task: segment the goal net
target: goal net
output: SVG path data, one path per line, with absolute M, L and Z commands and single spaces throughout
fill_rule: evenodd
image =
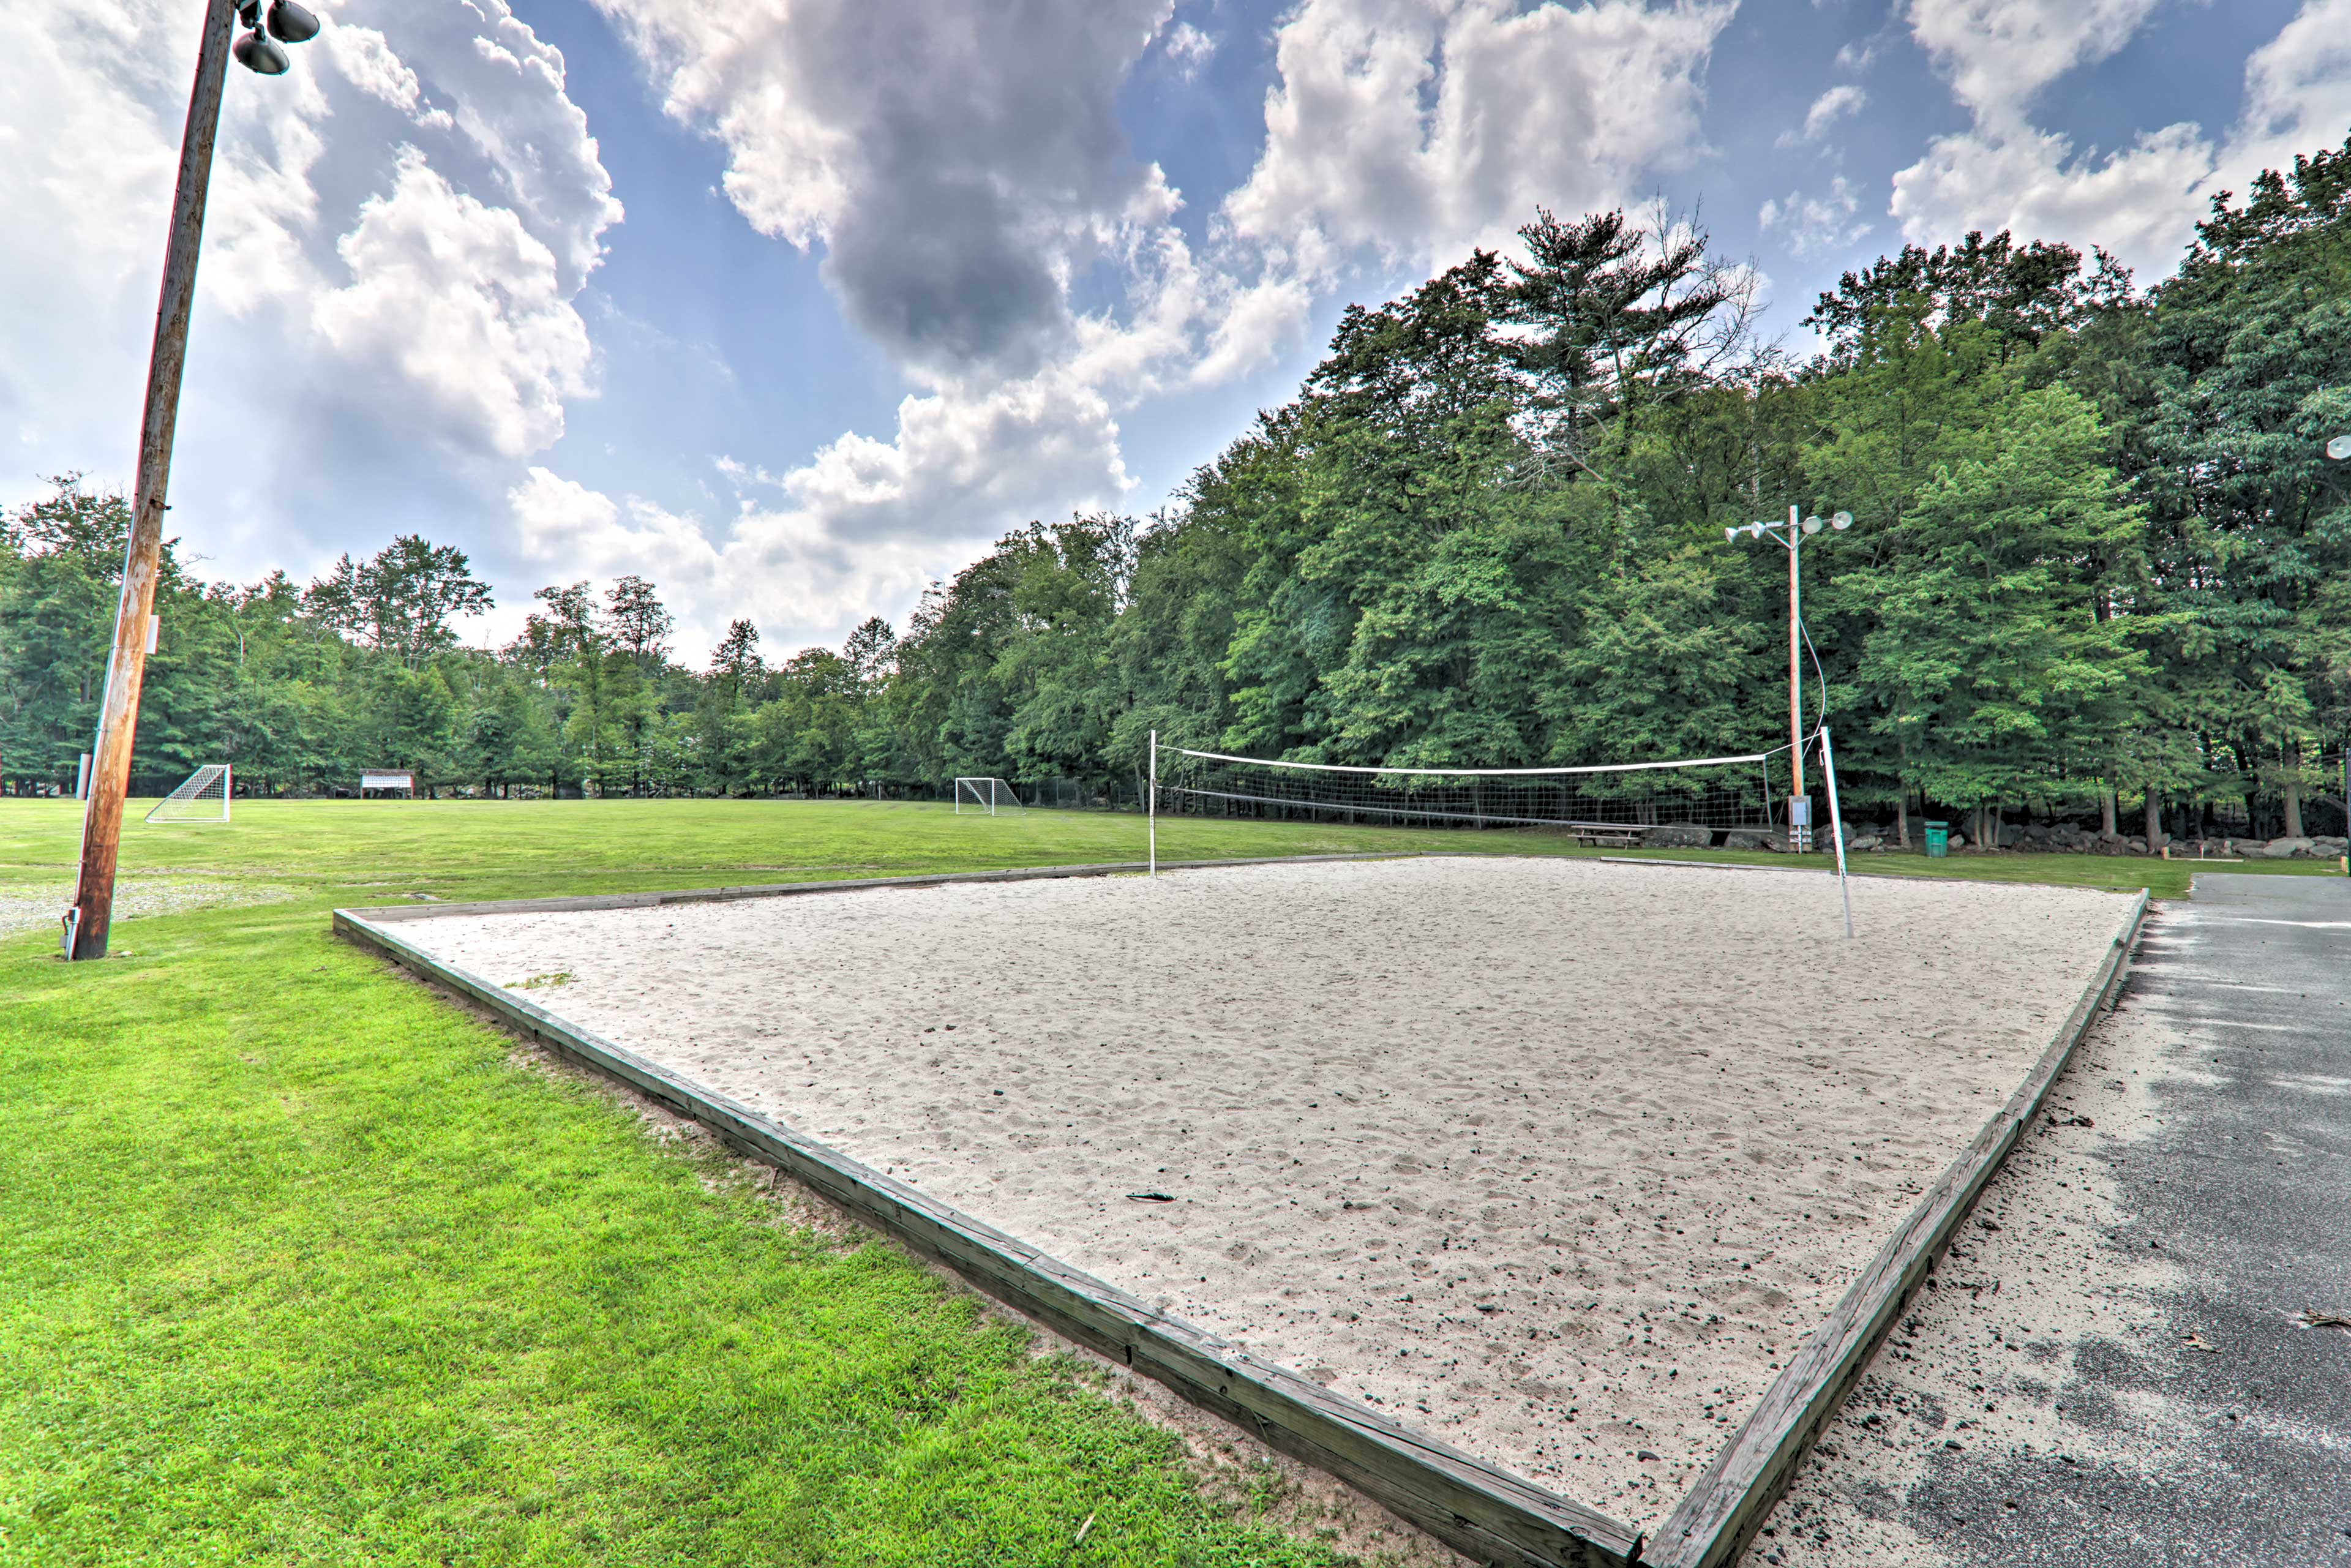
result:
M 959 777 L 955 779 L 955 807 L 958 814 L 967 810 L 993 815 L 999 810 L 1025 810 L 1010 785 L 1001 779 L 991 777 Z
M 1549 827 L 1621 841 L 1678 826 L 1691 845 L 1708 842 L 1727 831 L 1775 832 L 1787 789 L 1785 750 L 1651 763 L 1554 768 L 1468 769 L 1388 768 L 1294 762 L 1161 746 L 1157 754 L 1156 815 L 1311 821 L 1373 826 L 1486 828 Z
M 146 822 L 226 823 L 230 821 L 231 771 L 229 765 L 204 765 L 190 775 L 188 779 L 156 805 L 144 818 Z

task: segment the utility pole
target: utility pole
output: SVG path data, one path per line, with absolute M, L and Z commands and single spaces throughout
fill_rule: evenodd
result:
M 131 521 L 101 713 L 89 775 L 78 883 L 73 904 L 63 916 L 62 946 L 68 960 L 100 958 L 106 954 L 121 826 L 145 664 L 154 635 L 152 603 L 159 570 L 165 501 L 208 186 L 227 63 L 232 55 L 260 75 L 280 75 L 287 67 L 286 52 L 262 32 L 258 0 L 204 0 L 203 30 L 179 166 L 143 413 Z M 301 42 L 319 31 L 318 20 L 292 0 L 275 0 L 266 26 L 276 39 Z M 231 46 L 234 23 L 241 19 L 252 31 Z
M 1800 636 L 1801 620 L 1801 547 L 1803 535 L 1800 524 L 1800 507 L 1791 504 L 1788 523 L 1789 609 L 1788 648 L 1791 765 L 1792 773 L 1792 800 L 1809 803 L 1805 778 L 1802 725 Z M 1809 823 L 1791 822 L 1791 836 L 1797 849 L 1808 848 Z
M 1769 536 L 1787 549 L 1789 565 L 1789 608 L 1788 649 L 1790 747 L 1793 785 L 1789 799 L 1791 844 L 1797 850 L 1810 849 L 1812 837 L 1804 768 L 1802 689 L 1801 550 L 1802 539 L 1827 528 L 1839 533 L 1851 528 L 1854 520 L 1850 512 L 1839 511 L 1827 519 L 1802 517 L 1801 506 L 1790 505 L 1785 527 L 1757 521 L 1743 527 L 1725 527 L 1726 541 L 1735 542 L 1743 534 L 1757 539 Z

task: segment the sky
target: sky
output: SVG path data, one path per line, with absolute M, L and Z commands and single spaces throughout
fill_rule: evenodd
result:
M 1906 243 L 1943 244 L 1976 228 L 2108 248 L 2150 282 L 2168 272 L 2214 194 L 2351 133 L 2351 0 L 309 0 L 327 25 L 275 80 L 230 68 L 170 494 L 181 559 L 204 578 L 251 581 L 279 567 L 300 581 L 410 531 L 465 550 L 499 603 L 460 632 L 492 645 L 515 633 L 540 586 L 651 578 L 677 617 L 676 656 L 699 668 L 732 618 L 750 618 L 771 657 L 841 639 L 870 613 L 901 623 L 925 591 L 1029 520 L 1170 506 L 1193 471 L 1299 386 L 1348 302 L 1388 299 L 1534 215 L 1666 204 L 1761 277 L 1768 329 L 1809 354 L 1802 316 L 1840 275 Z M 0 4 L 0 507 L 27 501 L 64 471 L 128 488 L 201 0 Z

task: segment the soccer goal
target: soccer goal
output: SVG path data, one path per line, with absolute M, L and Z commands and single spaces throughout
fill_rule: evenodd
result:
M 230 822 L 232 776 L 229 764 L 203 765 L 146 815 L 144 821 L 151 823 L 226 823 Z
M 959 777 L 955 779 L 955 808 L 958 815 L 967 809 L 994 816 L 998 810 L 1020 810 L 1026 809 L 1009 784 L 1001 779 L 991 777 Z

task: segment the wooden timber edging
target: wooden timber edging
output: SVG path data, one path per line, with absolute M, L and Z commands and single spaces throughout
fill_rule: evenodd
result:
M 2024 1082 L 1944 1173 L 1770 1387 L 1747 1419 L 1658 1530 L 1654 1542 L 1656 1568 L 1720 1568 L 1735 1560 L 1791 1480 L 1794 1470 L 1945 1249 L 1989 1180 L 2019 1141 L 2098 1013 L 2116 989 L 2149 906 L 2150 894 L 2142 890 L 2093 977 Z
M 460 902 L 432 901 L 336 911 L 338 918 L 347 913 L 373 924 L 421 919 L 496 915 L 622 909 L 888 888 L 917 888 L 957 883 L 1137 874 L 1148 870 L 1147 862 L 1142 861 L 1002 868 L 977 872 L 923 873 L 892 877 L 814 880 L 791 883 L 525 899 Z M 1159 862 L 1160 871 L 1271 864 L 1341 862 L 1432 857 L 1429 851 L 1392 851 L 1314 855 Z
M 1630 1526 L 1399 1424 L 1375 1410 L 1248 1353 L 796 1131 L 584 1030 L 480 977 L 439 960 L 386 927 L 401 919 L 531 909 L 606 908 L 678 901 L 677 895 L 622 894 L 604 898 L 334 911 L 334 931 L 486 1009 L 557 1051 L 706 1126 L 737 1151 L 778 1168 L 1050 1330 L 1158 1382 L 1283 1451 L 1335 1477 L 1469 1557 L 1511 1568 L 1638 1568 L 1643 1540 Z M 1118 865 L 789 885 L 791 893 L 1061 874 L 1095 875 L 1138 868 Z M 706 896 L 756 896 L 747 891 L 721 890 Z

